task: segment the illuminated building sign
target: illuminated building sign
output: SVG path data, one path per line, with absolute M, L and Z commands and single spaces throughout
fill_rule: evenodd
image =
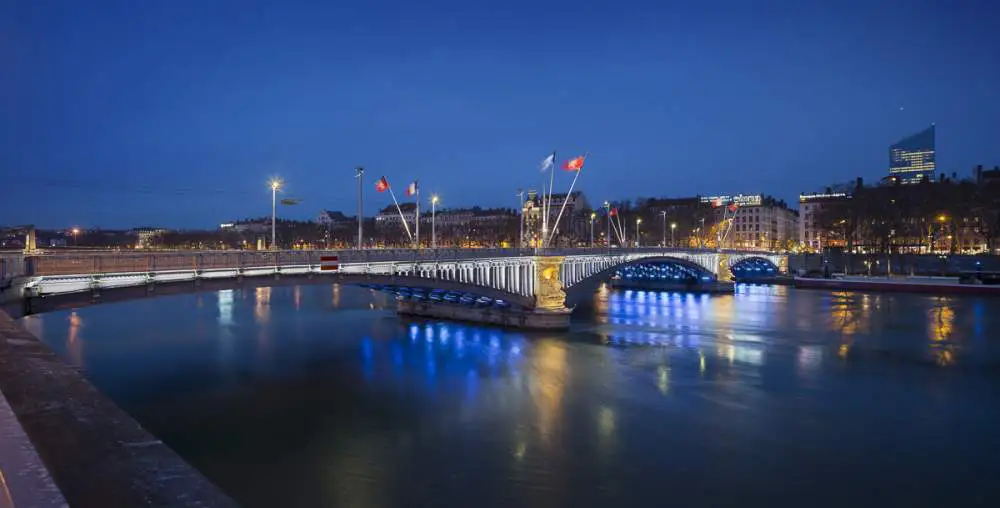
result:
M 704 196 L 700 197 L 700 203 L 710 203 L 717 206 L 734 203 L 741 207 L 748 206 L 761 206 L 764 197 L 760 194 L 748 195 L 739 194 L 734 196 L 725 195 L 715 196 Z
M 800 202 L 805 202 L 813 200 L 845 198 L 850 197 L 845 193 L 815 193 L 813 194 L 800 194 L 799 198 Z

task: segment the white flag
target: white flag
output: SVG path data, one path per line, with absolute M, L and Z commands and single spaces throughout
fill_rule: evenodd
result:
M 554 165 L 555 157 L 556 153 L 554 151 L 542 161 L 540 165 L 540 171 L 544 172 L 549 169 L 551 169 Z

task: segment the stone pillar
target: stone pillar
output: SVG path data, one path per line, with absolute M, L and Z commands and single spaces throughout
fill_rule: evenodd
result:
M 564 310 L 566 295 L 559 277 L 560 269 L 564 260 L 564 256 L 536 256 L 534 259 L 536 268 L 534 286 L 535 305 L 536 309 L 549 310 Z
M 36 232 L 34 227 L 30 227 L 26 233 L 25 250 L 24 248 L 25 253 L 34 253 L 37 247 L 36 242 Z
M 717 280 L 723 282 L 732 282 L 733 277 L 730 266 L 729 254 L 720 253 L 718 255 Z
M 789 272 L 789 255 L 783 255 L 778 258 L 777 266 L 779 273 L 788 274 Z

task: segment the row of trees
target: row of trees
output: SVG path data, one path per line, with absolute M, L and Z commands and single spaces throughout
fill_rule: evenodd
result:
M 1000 232 L 1000 181 L 981 182 L 951 178 L 942 178 L 937 181 L 908 185 L 896 183 L 866 186 L 860 178 L 852 185 L 843 185 L 830 191 L 842 190 L 850 194 L 848 198 L 825 203 L 816 220 L 832 243 L 842 245 L 849 251 L 863 250 L 867 252 L 888 253 L 896 252 L 975 251 L 984 246 L 987 251 L 993 252 L 998 248 L 997 237 Z

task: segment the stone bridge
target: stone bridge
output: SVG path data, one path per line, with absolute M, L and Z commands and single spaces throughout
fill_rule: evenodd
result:
M 464 249 L 297 251 L 214 251 L 78 252 L 31 254 L 9 254 L 0 256 L 0 302 L 20 304 L 20 314 L 134 297 L 190 291 L 222 289 L 245 285 L 269 286 L 293 283 L 336 283 L 360 285 L 400 295 L 400 311 L 456 319 L 474 319 L 465 313 L 439 315 L 428 310 L 440 303 L 467 303 L 474 307 L 498 308 L 520 315 L 543 312 L 567 314 L 565 294 L 594 281 L 606 279 L 624 266 L 647 263 L 676 263 L 695 270 L 707 279 L 730 280 L 733 267 L 748 260 L 766 261 L 785 271 L 788 257 L 771 253 L 657 248 L 605 249 Z

